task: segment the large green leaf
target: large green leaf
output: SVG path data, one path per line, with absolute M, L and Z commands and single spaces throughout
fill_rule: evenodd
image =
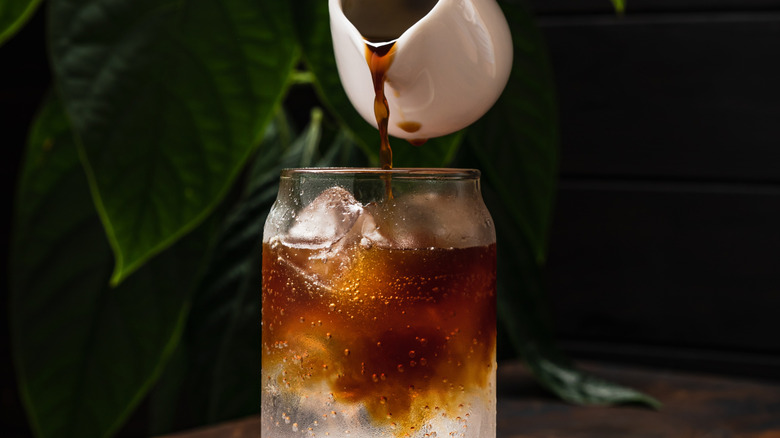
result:
M 290 74 L 298 55 L 287 2 L 228 0 L 161 1 L 157 0 L 51 0 L 49 38 L 56 83 L 83 149 L 83 159 L 91 185 L 93 197 L 116 258 L 112 282 L 118 283 L 153 255 L 161 251 L 199 224 L 221 200 L 259 139 L 285 93 Z
M 198 231 L 182 241 L 117 288 L 110 288 L 108 284 L 112 268 L 112 253 L 95 210 L 67 118 L 59 104 L 48 102 L 33 127 L 20 182 L 12 246 L 11 323 L 14 356 L 20 388 L 32 427 L 38 437 L 105 437 L 117 430 L 153 383 L 180 337 L 198 264 L 206 250 Z
M 23 26 L 36 10 L 41 0 L 3 0 L 0 4 L 0 45 L 13 36 Z

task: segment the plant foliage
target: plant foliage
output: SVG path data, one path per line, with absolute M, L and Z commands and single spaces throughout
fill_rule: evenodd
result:
M 0 45 L 13 36 L 23 26 L 36 10 L 41 0 L 5 0 L 0 5 Z
M 31 424 L 39 437 L 112 437 L 147 396 L 153 434 L 258 412 L 260 355 L 259 242 L 264 218 L 274 199 L 279 169 L 295 166 L 377 164 L 378 134 L 353 110 L 339 82 L 331 46 L 326 1 L 228 0 L 49 0 L 48 5 L 48 40 L 56 89 L 32 125 L 17 196 L 12 251 L 12 338 L 19 384 Z M 418 148 L 395 141 L 396 165 L 477 167 L 483 169 L 485 197 L 494 216 L 501 244 L 499 271 L 500 321 L 514 348 L 548 389 L 574 403 L 656 402 L 642 394 L 581 374 L 555 349 L 546 312 L 542 277 L 557 174 L 557 128 L 554 85 L 542 38 L 524 1 L 501 0 L 513 32 L 516 60 L 507 90 L 494 108 L 476 125 Z M 0 7 L 0 42 L 21 24 L 37 2 L 13 1 Z M 309 92 L 315 99 L 290 99 L 290 90 Z M 302 129 L 301 114 L 310 116 Z
M 115 255 L 113 283 L 117 284 L 154 254 L 161 252 L 200 223 L 220 201 L 239 172 L 284 95 L 291 68 L 298 59 L 287 2 L 249 2 L 238 0 L 200 0 L 185 2 L 161 2 L 157 0 L 52 0 L 50 4 L 49 41 L 57 85 L 77 137 L 94 200 Z

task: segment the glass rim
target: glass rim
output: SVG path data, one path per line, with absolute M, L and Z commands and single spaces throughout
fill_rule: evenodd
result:
M 379 178 L 389 176 L 394 179 L 423 179 L 428 180 L 432 179 L 459 180 L 480 179 L 481 173 L 478 169 L 462 168 L 401 168 L 387 169 L 364 167 L 306 167 L 304 168 L 286 168 L 281 171 L 281 178 L 285 179 L 303 176 L 318 177 L 326 177 Z

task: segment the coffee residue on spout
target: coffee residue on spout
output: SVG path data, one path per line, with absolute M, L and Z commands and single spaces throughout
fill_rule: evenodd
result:
M 397 124 L 398 127 L 404 131 L 410 133 L 414 133 L 420 130 L 422 126 L 420 123 L 411 121 L 404 121 L 406 122 L 401 122 Z

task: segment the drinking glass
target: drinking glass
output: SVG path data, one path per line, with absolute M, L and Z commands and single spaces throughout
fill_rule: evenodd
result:
M 495 437 L 496 247 L 494 225 L 482 199 L 478 171 L 457 169 L 311 169 L 285 169 L 281 175 L 278 195 L 265 224 L 263 239 L 262 291 L 262 436 L 269 438 L 300 437 Z

